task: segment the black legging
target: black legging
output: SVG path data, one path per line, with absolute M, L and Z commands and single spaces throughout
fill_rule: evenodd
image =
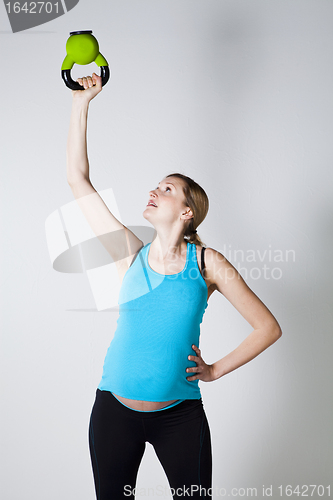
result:
M 124 405 L 109 391 L 97 389 L 95 401 L 91 413 L 89 429 L 89 445 L 97 500 L 107 500 L 134 499 L 133 491 L 135 487 L 138 469 L 145 449 L 146 441 L 152 444 L 167 476 L 173 498 L 212 498 L 212 461 L 210 431 L 202 400 L 185 400 L 169 409 L 147 412 L 133 410 Z

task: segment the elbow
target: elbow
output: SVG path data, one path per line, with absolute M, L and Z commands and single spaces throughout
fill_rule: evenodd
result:
M 274 319 L 274 321 L 270 321 L 263 326 L 262 329 L 266 334 L 266 335 L 270 340 L 271 344 L 275 343 L 282 335 L 282 331 L 280 326 L 278 322 Z
M 273 327 L 272 330 L 272 334 L 274 338 L 274 341 L 277 341 L 282 335 L 282 331 L 280 326 L 277 322 Z

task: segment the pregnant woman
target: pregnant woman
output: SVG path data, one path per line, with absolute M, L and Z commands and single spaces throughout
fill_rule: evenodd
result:
M 119 314 L 116 331 L 106 354 L 101 381 L 98 386 L 89 424 L 89 445 L 97 500 L 118 500 L 122 498 L 135 498 L 135 487 L 138 470 L 147 442 L 152 444 L 167 476 L 173 498 L 212 498 L 212 460 L 210 430 L 200 393 L 198 381 L 210 382 L 218 379 L 250 361 L 275 342 L 283 334 L 275 317 L 248 286 L 237 271 L 222 254 L 211 248 L 205 248 L 197 233 L 197 228 L 207 215 L 209 203 L 205 192 L 192 178 L 176 173 L 168 175 L 147 195 L 147 205 L 142 215 L 155 227 L 156 237 L 147 246 L 112 215 L 90 181 L 86 141 L 87 116 L 89 103 L 102 89 L 101 77 L 93 73 L 92 77 L 84 77 L 77 80 L 85 89 L 72 92 L 73 98 L 67 147 L 67 179 L 76 200 L 93 230 L 110 254 L 116 264 L 121 284 L 119 296 Z M 211 295 L 215 291 L 223 294 L 254 329 L 236 349 L 212 364 L 206 364 L 199 348 L 200 325 Z

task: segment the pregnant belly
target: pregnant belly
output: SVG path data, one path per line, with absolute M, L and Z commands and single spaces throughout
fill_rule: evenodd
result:
M 160 402 L 156 402 L 136 400 L 125 398 L 114 393 L 113 393 L 116 398 L 118 399 L 127 406 L 135 410 L 144 411 L 151 411 L 158 410 L 173 403 L 177 401 L 178 400 L 173 400 Z

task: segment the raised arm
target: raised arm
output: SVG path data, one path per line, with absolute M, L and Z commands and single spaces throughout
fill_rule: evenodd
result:
M 88 111 L 89 103 L 102 89 L 101 77 L 93 73 L 92 77 L 81 78 L 77 80 L 84 86 L 85 90 L 72 91 L 73 98 L 67 146 L 67 180 L 75 198 L 91 228 L 117 264 L 118 270 L 123 275 L 124 267 L 128 268 L 136 252 L 143 246 L 143 242 L 130 230 L 114 217 L 90 181 L 89 165 L 87 153 L 87 141 L 86 136 Z

